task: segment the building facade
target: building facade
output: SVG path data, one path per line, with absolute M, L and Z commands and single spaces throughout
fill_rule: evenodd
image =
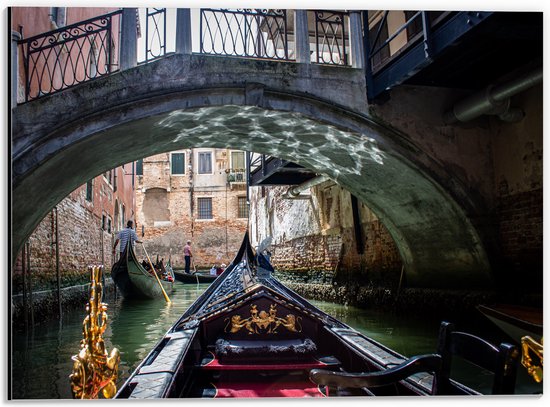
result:
M 12 282 L 13 293 L 20 293 L 24 291 L 54 288 L 58 275 L 62 287 L 89 281 L 87 266 L 93 264 L 104 264 L 108 270 L 113 262 L 111 250 L 117 231 L 124 227 L 127 220 L 134 218 L 135 199 L 134 192 L 134 169 L 132 163 L 127 163 L 90 179 L 86 184 L 80 186 L 59 203 L 38 225 L 17 259 Z M 111 12 L 115 8 L 49 7 L 13 7 L 11 11 L 11 30 L 20 33 L 22 40 L 33 36 Z M 63 63 L 73 60 L 73 66 L 78 75 L 91 75 L 94 64 L 82 65 L 75 62 L 81 54 L 78 47 L 71 49 L 52 49 L 49 57 L 37 58 L 37 63 L 44 65 L 53 61 L 53 54 L 58 58 L 57 69 L 50 71 L 51 84 L 47 86 L 45 80 L 41 81 L 31 74 L 29 82 L 20 80 L 17 92 L 19 101 L 24 100 L 26 93 L 35 94 L 47 93 L 51 85 L 63 83 Z M 117 48 L 119 40 L 117 36 L 112 36 L 111 45 Z M 20 77 L 26 65 L 20 59 Z M 113 30 L 118 32 L 118 28 L 114 25 Z M 115 65 L 117 60 L 110 60 Z
M 194 265 L 199 269 L 208 269 L 214 264 L 229 264 L 238 249 L 248 225 L 248 210 L 246 190 L 246 169 L 244 152 L 237 150 L 197 148 L 169 152 L 148 157 L 138 162 L 136 189 L 136 218 L 138 235 L 142 237 L 148 253 L 170 261 L 175 268 L 184 268 L 183 247 L 189 239 L 192 243 Z

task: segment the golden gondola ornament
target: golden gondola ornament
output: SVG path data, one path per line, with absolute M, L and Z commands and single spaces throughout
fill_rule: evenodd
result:
M 117 348 L 113 348 L 109 355 L 106 349 L 104 341 L 102 336 L 107 326 L 107 304 L 102 302 L 103 283 L 102 282 L 103 266 L 89 266 L 91 280 L 89 301 L 86 307 L 87 314 L 83 322 L 83 338 L 80 343 L 80 352 L 72 357 L 73 363 L 73 371 L 70 376 L 73 399 L 97 399 L 101 393 L 104 398 L 112 398 L 116 393 L 116 382 L 118 375 L 118 367 L 120 360 L 120 354 Z
M 543 338 L 541 338 L 541 342 L 539 343 L 529 336 L 525 336 L 521 338 L 522 353 L 522 357 L 521 361 L 522 365 L 526 368 L 528 373 L 537 383 L 541 383 L 543 379 Z M 532 356 L 539 358 L 540 365 L 534 362 Z

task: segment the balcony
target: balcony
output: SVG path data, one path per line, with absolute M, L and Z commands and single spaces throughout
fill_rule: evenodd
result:
M 443 87 L 470 90 L 476 90 L 493 82 L 498 78 L 515 71 L 525 69 L 530 65 L 542 64 L 542 12 L 511 12 L 373 11 L 363 12 L 363 18 L 368 20 L 369 32 L 365 42 L 367 89 L 369 100 L 379 103 L 385 102 L 387 90 L 401 84 Z

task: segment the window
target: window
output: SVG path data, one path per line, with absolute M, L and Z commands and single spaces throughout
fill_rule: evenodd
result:
M 107 219 L 106 215 L 102 215 L 102 230 L 106 230 Z
M 50 13 L 50 17 L 51 21 L 55 24 L 57 28 L 65 26 L 66 22 L 66 7 L 51 7 Z
M 136 161 L 136 165 L 135 169 L 136 175 L 143 175 L 143 159 L 141 159 Z
M 198 169 L 198 173 L 201 174 L 211 174 L 212 172 L 212 153 L 210 152 L 199 152 L 198 155 L 198 165 L 199 163 Z
M 231 169 L 233 170 L 237 170 L 244 171 L 245 167 L 245 159 L 244 152 L 240 151 L 235 151 L 231 152 Z
M 112 170 L 110 170 L 108 171 L 103 174 L 108 183 L 112 185 L 113 180 L 112 179 Z
M 248 218 L 248 206 L 246 197 L 238 197 L 238 218 Z
M 112 171 L 113 177 L 112 176 L 113 182 L 113 191 L 116 192 L 117 190 L 117 174 L 116 169 Z
M 172 153 L 171 156 L 171 174 L 174 175 L 181 175 L 185 174 L 185 153 Z
M 212 213 L 212 198 L 198 198 L 198 219 L 211 219 L 213 218 Z
M 92 202 L 93 198 L 93 180 L 89 180 L 86 185 L 86 199 L 87 201 Z
M 112 228 L 112 220 L 110 216 L 108 217 L 107 226 L 107 231 L 110 235 Z

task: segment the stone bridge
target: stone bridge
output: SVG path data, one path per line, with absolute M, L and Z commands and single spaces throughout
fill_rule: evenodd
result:
M 360 68 L 328 66 L 297 62 L 258 60 L 180 53 L 176 53 L 146 64 L 132 67 L 15 107 L 12 111 L 12 253 L 14 257 L 40 220 L 64 197 L 91 178 L 113 167 L 153 154 L 191 147 L 231 148 L 268 154 L 290 160 L 319 173 L 325 174 L 364 202 L 380 219 L 390 232 L 399 250 L 410 285 L 448 287 L 479 287 L 488 284 L 491 278 L 487 239 L 477 219 L 486 210 L 470 197 L 477 192 L 466 189 L 454 176 L 463 170 L 459 163 L 451 169 L 441 164 L 445 160 L 425 148 L 422 139 L 437 136 L 433 134 L 408 134 L 372 116 L 367 102 L 364 70 Z

